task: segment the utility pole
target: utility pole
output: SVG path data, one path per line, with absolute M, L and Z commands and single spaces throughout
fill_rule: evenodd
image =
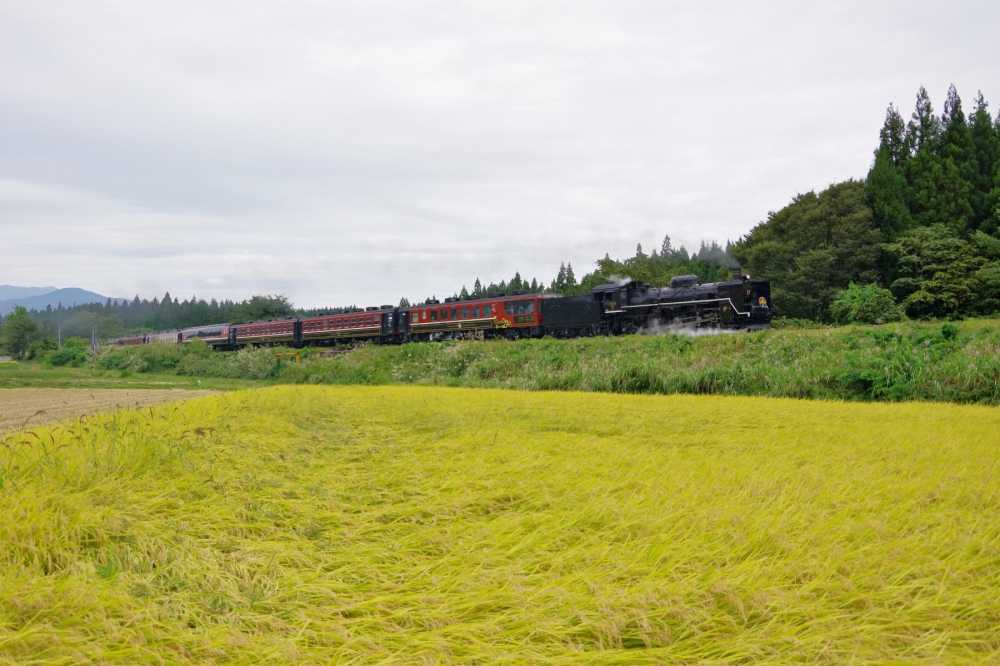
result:
M 97 351 L 97 323 L 95 322 L 92 327 L 91 341 L 91 345 L 92 351 Z
M 61 323 L 57 328 L 57 349 L 61 349 Z

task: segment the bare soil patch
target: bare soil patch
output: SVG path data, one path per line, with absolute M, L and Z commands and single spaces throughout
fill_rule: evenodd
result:
M 0 389 L 0 432 L 18 429 L 24 427 L 64 421 L 83 415 L 112 411 L 128 407 L 139 407 L 195 398 L 216 393 L 210 390 L 190 390 L 168 389 L 159 390 L 121 389 Z

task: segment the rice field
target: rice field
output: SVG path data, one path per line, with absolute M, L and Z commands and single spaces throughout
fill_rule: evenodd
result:
M 117 410 L 126 407 L 138 407 L 198 397 L 213 393 L 213 391 L 100 389 L 33 389 L 0 389 L 0 433 L 33 425 L 38 425 L 74 419 L 79 416 Z
M 979 406 L 815 402 L 747 397 L 619 395 L 399 386 L 365 387 L 297 386 L 230 392 L 180 403 L 126 410 L 0 436 L 0 664 L 116 664 L 539 663 L 543 664 L 992 663 L 1000 662 L 1000 412 Z

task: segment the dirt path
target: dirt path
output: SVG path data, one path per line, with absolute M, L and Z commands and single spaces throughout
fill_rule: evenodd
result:
M 63 421 L 82 415 L 115 410 L 120 408 L 151 405 L 199 397 L 216 393 L 210 390 L 184 390 L 172 389 L 166 390 L 108 389 L 0 389 L 0 432 L 18 429 L 23 427 Z

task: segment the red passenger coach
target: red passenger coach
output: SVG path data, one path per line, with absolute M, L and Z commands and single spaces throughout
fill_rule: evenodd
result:
M 169 342 L 178 343 L 182 341 L 181 335 L 181 331 L 174 330 L 165 332 L 151 333 L 146 335 L 145 343 L 149 344 L 156 342 Z
M 447 298 L 443 304 L 436 301 L 428 301 L 426 305 L 412 307 L 400 312 L 400 318 L 408 321 L 408 332 L 414 340 L 432 340 L 464 338 L 504 337 L 512 339 L 520 337 L 540 337 L 544 334 L 541 303 L 544 299 L 560 297 L 558 294 L 514 294 L 507 297 L 501 294 L 495 294 L 483 298 L 465 299 Z
M 285 319 L 249 322 L 245 324 L 232 325 L 235 330 L 234 345 L 267 345 L 274 344 L 289 345 L 295 341 L 296 318 Z
M 365 310 L 358 310 L 337 314 L 323 314 L 305 317 L 300 320 L 301 330 L 301 342 L 306 343 L 329 343 L 359 339 L 362 340 L 378 338 L 383 335 L 383 325 L 387 323 L 386 318 L 391 318 L 392 306 L 383 306 L 382 308 L 370 307 Z
M 187 343 L 197 339 L 202 339 L 209 347 L 224 346 L 228 347 L 231 344 L 230 335 L 231 324 L 216 324 L 189 328 L 179 331 L 178 342 Z

